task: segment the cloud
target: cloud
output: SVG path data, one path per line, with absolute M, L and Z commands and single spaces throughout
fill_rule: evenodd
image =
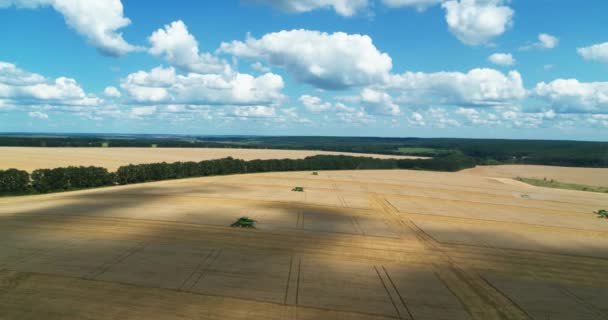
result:
M 301 13 L 321 9 L 333 9 L 338 15 L 349 17 L 354 15 L 368 7 L 369 3 L 368 0 L 247 0 L 245 2 L 269 5 L 279 10 L 295 13 Z
M 526 45 L 520 48 L 521 51 L 527 51 L 533 49 L 552 49 L 558 46 L 559 44 L 559 38 L 556 37 L 549 34 L 543 33 L 542 33 L 538 35 L 538 42 Z
M 364 107 L 360 106 L 355 107 L 349 106 L 341 102 L 329 103 L 331 102 L 324 102 L 321 98 L 308 95 L 302 95 L 299 100 L 305 107 L 308 111 L 316 113 L 322 112 L 326 112 L 325 116 L 325 120 L 329 120 L 333 123 L 337 121 L 349 124 L 365 124 L 375 122 L 374 117 L 368 113 Z M 361 104 L 361 97 L 348 97 L 348 99 L 355 103 Z
M 144 103 L 171 102 L 171 97 L 169 92 L 170 88 L 175 82 L 177 76 L 174 68 L 169 68 L 157 67 L 148 72 L 144 71 L 140 71 L 130 74 L 125 78 L 121 80 L 121 87 L 129 97 L 136 102 Z
M 4 104 L 19 105 L 38 105 L 43 104 L 50 105 L 73 106 L 87 106 L 99 104 L 101 100 L 91 94 L 87 95 L 77 82 L 73 79 L 64 77 L 59 77 L 55 79 L 48 79 L 44 76 L 26 71 L 19 68 L 14 64 L 0 61 L 0 100 L 4 100 Z
M 495 128 L 499 127 L 510 128 L 538 128 L 559 117 L 553 110 L 549 110 L 537 112 L 523 112 L 520 106 L 500 106 L 486 109 L 459 108 L 453 113 L 457 116 L 463 117 L 463 124 L 475 127 L 484 127 Z
M 473 108 L 463 108 L 461 107 L 457 109 L 456 113 L 459 114 L 464 115 L 470 118 L 479 115 L 479 111 Z
M 608 42 L 604 42 L 606 43 L 597 44 L 590 46 L 577 49 L 578 54 L 582 56 L 584 59 L 588 60 L 597 61 L 603 63 L 608 63 Z
M 472 108 L 465 108 L 459 107 L 455 112 L 456 116 L 457 115 L 463 116 L 465 119 L 464 123 L 466 124 L 479 126 L 481 125 L 486 126 L 491 125 L 495 126 L 502 125 L 502 121 L 493 113 L 489 113 L 485 112 Z M 506 112 L 515 114 L 511 110 Z
M 49 118 L 48 114 L 42 112 L 36 111 L 32 111 L 34 112 L 28 112 L 28 116 L 32 118 L 43 119 L 47 119 Z
M 507 1 L 501 0 L 463 0 L 457 1 L 453 0 L 444 2 L 442 6 L 446 11 L 446 19 L 450 31 L 462 42 L 468 45 L 479 45 L 488 43 L 491 39 L 504 33 L 512 24 L 512 19 L 515 12 L 509 7 L 503 4 Z
M 408 117 L 408 122 L 411 124 L 419 126 L 426 126 L 426 121 L 425 123 L 424 117 L 421 113 L 417 112 L 413 112 L 409 118 Z
M 308 111 L 315 112 L 320 112 L 329 110 L 332 108 L 332 104 L 327 102 L 323 102 L 319 97 L 307 95 L 302 95 L 299 99 L 299 100 L 305 107 Z
M 427 110 L 425 119 L 426 118 L 425 122 L 433 127 L 441 128 L 452 127 L 460 127 L 461 123 L 451 117 L 449 113 L 446 109 L 442 108 L 431 107 Z
M 491 106 L 509 104 L 525 98 L 527 93 L 523 85 L 523 81 L 519 72 L 513 71 L 505 74 L 493 69 L 473 69 L 467 73 L 455 72 L 439 72 L 435 73 L 409 72 L 399 75 L 393 75 L 384 87 L 385 90 L 391 90 L 401 94 L 398 100 L 407 103 L 415 105 L 441 104 L 450 105 Z
M 534 90 L 535 95 L 545 102 L 556 111 L 562 113 L 608 113 L 608 82 L 591 82 L 587 83 L 581 82 L 576 79 L 558 79 L 548 83 L 542 82 L 538 84 Z
M 131 109 L 130 115 L 133 117 L 137 118 L 147 116 L 149 116 L 157 112 L 157 106 L 144 106 L 142 107 L 135 107 Z
M 318 88 L 332 90 L 339 90 L 357 86 L 364 86 L 376 83 L 383 80 L 388 74 L 392 68 L 392 60 L 388 54 L 380 52 L 374 45 L 370 36 L 339 32 L 331 34 L 300 29 L 267 34 L 259 39 L 248 37 L 244 42 L 236 41 L 222 44 L 219 51 L 232 54 L 238 57 L 264 60 L 272 65 L 284 68 L 299 81 L 310 84 Z
M 441 4 L 446 11 L 446 18 L 450 31 L 454 34 L 464 43 L 470 45 L 486 44 L 493 38 L 502 34 L 511 26 L 514 12 L 511 8 L 504 4 L 510 0 L 387 0 L 381 0 L 382 4 L 389 8 L 413 7 L 419 11 L 423 11 L 432 6 Z M 352 16 L 371 7 L 373 2 L 369 0 L 244 0 L 245 2 L 269 5 L 284 12 L 301 13 L 321 9 L 333 9 L 342 16 Z
M 93 1 L 93 0 L 84 1 L 80 0 L 4 0 L 0 2 L 0 8 L 7 8 L 14 4 L 17 8 L 30 9 L 34 9 L 43 6 L 50 6 L 63 15 L 66 23 L 69 26 L 85 38 L 102 53 L 111 56 L 120 56 L 133 51 L 139 50 L 139 48 L 128 43 L 124 40 L 122 34 L 117 31 L 127 26 L 132 22 L 123 15 L 123 6 L 120 0 Z
M 308 124 L 313 123 L 308 119 L 299 115 L 296 108 L 279 108 L 272 106 L 253 105 L 249 106 L 227 106 L 216 110 L 216 117 L 222 119 L 229 121 L 236 119 L 243 121 L 253 120 L 256 121 L 260 121 L 265 126 L 277 128 L 288 128 L 284 125 L 287 123 Z
M 360 95 L 361 102 L 367 112 L 371 114 L 381 115 L 396 116 L 401 114 L 400 107 L 394 103 L 392 97 L 388 93 L 368 88 L 364 88 Z
M 186 71 L 201 73 L 221 73 L 230 71 L 230 66 L 224 61 L 216 57 L 209 53 L 199 53 L 198 43 L 194 36 L 190 34 L 185 24 L 180 20 L 171 23 L 156 31 L 149 36 L 148 40 L 151 46 L 148 52 L 154 56 L 161 57 L 170 64 Z
M 420 11 L 424 10 L 431 6 L 439 4 L 443 2 L 443 0 L 382 0 L 382 3 L 386 6 L 391 8 L 410 7 L 414 7 Z
M 514 65 L 516 61 L 513 57 L 512 54 L 502 53 L 496 53 L 489 56 L 488 60 L 493 63 L 497 65 L 504 66 L 510 66 Z
M 226 115 L 229 115 L 241 118 L 270 118 L 276 116 L 276 110 L 274 107 L 264 106 L 235 106 L 233 107 L 229 107 L 226 111 Z
M 254 70 L 261 72 L 270 72 L 271 70 L 269 67 L 265 66 L 260 62 L 259 61 L 250 65 L 250 67 Z
M 185 75 L 178 75 L 173 67 L 166 68 L 158 67 L 148 72 L 140 71 L 130 74 L 121 81 L 121 88 L 134 103 L 169 104 L 214 105 L 269 105 L 278 103 L 285 98 L 280 92 L 284 86 L 283 79 L 279 75 L 268 73 L 255 77 L 251 75 L 239 73 L 221 74 L 205 74 L 189 73 Z
M 121 97 L 121 93 L 120 92 L 117 88 L 112 86 L 109 86 L 104 89 L 104 94 L 106 97 L 113 98 L 119 98 Z
M 341 122 L 349 124 L 360 125 L 372 123 L 376 121 L 372 116 L 368 114 L 365 110 L 353 108 L 352 110 L 344 110 L 338 111 L 335 115 L 337 119 Z
M 0 61 L 0 85 L 22 86 L 33 85 L 43 83 L 47 80 L 41 75 L 33 73 L 28 72 L 18 68 L 16 65 L 9 63 Z
M 608 128 L 608 114 L 594 114 L 596 115 L 592 115 L 586 120 L 591 124 L 596 125 L 602 127 Z
M 556 37 L 545 33 L 541 33 L 538 37 L 539 41 L 538 45 L 539 44 L 541 48 L 550 49 L 555 48 L 559 43 L 559 39 Z

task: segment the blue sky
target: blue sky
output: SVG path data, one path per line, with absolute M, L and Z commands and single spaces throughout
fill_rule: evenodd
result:
M 605 18 L 608 2 L 601 0 L 571 1 L 561 0 L 253 0 L 200 1 L 190 0 L 155 1 L 119 0 L 0 0 L 0 132 L 61 132 L 392 136 L 519 138 L 605 140 L 608 136 L 608 25 Z

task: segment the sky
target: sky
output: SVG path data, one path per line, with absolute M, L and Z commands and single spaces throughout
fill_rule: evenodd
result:
M 202 135 L 306 135 L 600 140 L 608 141 L 608 2 L 604 0 L 235 0 L 212 1 L 186 0 L 0 0 L 0 132 L 152 133 Z

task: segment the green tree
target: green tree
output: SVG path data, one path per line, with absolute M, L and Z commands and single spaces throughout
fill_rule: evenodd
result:
M 21 193 L 27 191 L 29 188 L 30 178 L 29 174 L 25 171 L 14 169 L 10 169 L 6 170 L 0 170 L 0 193 L 4 194 L 17 193 Z

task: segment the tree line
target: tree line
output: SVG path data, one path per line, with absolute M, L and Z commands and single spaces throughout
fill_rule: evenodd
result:
M 7 195 L 48 193 L 100 187 L 185 178 L 250 173 L 284 171 L 345 170 L 391 169 L 403 169 L 445 171 L 457 171 L 475 166 L 475 161 L 471 158 L 458 153 L 454 153 L 445 156 L 428 159 L 381 159 L 366 157 L 320 155 L 299 159 L 244 160 L 229 158 L 196 162 L 157 163 L 121 166 L 116 172 L 109 172 L 106 168 L 94 167 L 72 167 L 49 169 L 39 169 L 30 173 L 17 169 L 0 170 L 0 194 Z

